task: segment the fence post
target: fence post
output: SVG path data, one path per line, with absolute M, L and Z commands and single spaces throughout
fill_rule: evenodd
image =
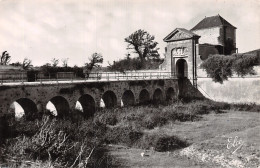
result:
M 22 85 L 24 83 L 23 78 L 23 72 L 22 75 Z
M 58 73 L 56 73 L 56 81 L 58 84 Z

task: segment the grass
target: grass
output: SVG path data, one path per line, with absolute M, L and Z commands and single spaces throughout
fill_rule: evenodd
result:
M 109 159 L 99 159 L 104 157 L 109 158 L 105 149 L 101 145 L 108 144 L 119 144 L 130 147 L 134 147 L 142 149 L 147 149 L 154 148 L 157 152 L 172 151 L 189 146 L 190 142 L 178 135 L 153 131 L 159 128 L 167 126 L 173 123 L 184 122 L 194 122 L 199 120 L 203 115 L 211 113 L 220 114 L 225 110 L 236 109 L 245 111 L 260 111 L 259 105 L 251 104 L 231 104 L 209 101 L 211 100 L 199 100 L 186 103 L 184 102 L 176 102 L 175 104 L 154 106 L 142 106 L 108 109 L 102 109 L 95 113 L 92 119 L 80 119 L 76 116 L 65 118 L 56 118 L 45 116 L 33 121 L 28 121 L 22 120 L 18 122 L 2 120 L 0 130 L 2 135 L 5 135 L 0 146 L 1 160 L 10 167 L 14 167 L 27 165 L 29 167 L 49 167 L 72 167 L 76 166 L 83 167 L 91 167 L 97 162 L 101 165 L 108 165 L 112 166 L 116 161 L 107 162 Z M 2 132 L 7 132 L 7 134 L 2 134 Z M 5 127 L 8 129 L 3 129 Z

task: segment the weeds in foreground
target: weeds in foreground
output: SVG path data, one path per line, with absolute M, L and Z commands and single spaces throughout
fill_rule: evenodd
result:
M 260 111 L 260 106 L 253 104 L 231 104 L 215 102 L 208 100 L 202 101 L 193 101 L 188 103 L 180 102 L 166 106 L 142 106 L 112 109 L 104 109 L 96 112 L 93 118 L 77 120 L 73 119 L 58 119 L 45 116 L 34 121 L 27 121 L 23 120 L 10 124 L 3 122 L 8 129 L 2 129 L 9 134 L 5 135 L 5 139 L 0 147 L 0 162 L 6 163 L 0 166 L 17 167 L 90 167 L 98 166 L 99 167 L 109 166 L 118 162 L 114 159 L 106 159 L 110 157 L 101 145 L 106 144 L 122 144 L 131 147 L 136 147 L 144 149 L 148 149 L 152 147 L 158 152 L 169 151 L 185 147 L 189 145 L 185 140 L 175 136 L 168 136 L 164 134 L 147 133 L 145 130 L 153 129 L 164 125 L 168 123 L 177 121 L 182 122 L 199 120 L 200 116 L 211 112 L 220 113 L 224 110 Z

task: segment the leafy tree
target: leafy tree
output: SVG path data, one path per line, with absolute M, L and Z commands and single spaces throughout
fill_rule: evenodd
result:
M 59 59 L 53 58 L 51 61 L 53 67 L 57 67 L 57 66 L 59 63 Z
M 93 69 L 94 68 L 99 68 L 103 62 L 103 58 L 102 54 L 98 53 L 93 53 L 89 59 L 89 63 L 87 63 L 85 64 L 84 73 L 85 73 L 87 78 L 88 78 L 90 73 Z
M 139 29 L 130 35 L 129 37 L 125 38 L 125 42 L 129 43 L 128 44 L 127 49 L 135 50 L 134 51 L 134 53 L 137 53 L 141 61 L 143 67 L 145 67 L 145 63 L 147 59 L 159 58 L 159 54 L 158 52 L 159 48 L 157 48 L 157 44 L 159 44 L 153 40 L 156 38 L 152 35 L 151 35 L 146 31 Z
M 23 60 L 22 67 L 25 71 L 26 70 L 31 69 L 29 68 L 33 67 L 32 62 L 30 59 L 26 58 Z
M 221 83 L 221 84 L 235 73 L 239 76 L 243 77 L 246 75 L 250 75 L 255 74 L 253 67 L 254 66 L 259 64 L 259 55 L 245 54 L 234 54 L 229 56 L 221 55 L 210 55 L 209 58 L 204 61 L 201 65 L 201 66 L 213 80 L 213 81 Z
M 0 63 L 0 65 L 6 65 L 10 62 L 11 58 L 11 57 L 7 51 L 4 51 L 1 56 Z

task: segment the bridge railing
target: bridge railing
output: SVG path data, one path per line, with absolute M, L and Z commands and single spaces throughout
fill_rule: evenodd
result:
M 176 77 L 175 74 L 174 74 L 170 72 L 159 72 L 161 71 L 155 72 L 140 72 L 130 71 L 128 72 L 100 72 L 90 73 L 89 76 L 86 76 L 86 79 L 93 80 L 129 80 L 140 79 L 138 80 L 145 79 L 163 79 L 172 78 Z
M 116 80 L 136 80 L 157 79 L 165 79 L 174 78 L 177 76 L 176 75 L 170 72 L 158 71 L 129 71 L 125 72 L 95 72 L 87 74 L 85 74 L 85 77 L 77 77 L 75 73 L 71 72 L 46 73 L 45 74 L 41 73 L 34 74 L 20 73 L 12 73 L 0 74 L 0 84 L 7 83 L 15 83 L 34 82 L 41 82 L 54 81 L 58 82 L 65 81 L 86 81 L 97 80 L 95 81 L 104 80 L 109 80 L 107 81 Z

